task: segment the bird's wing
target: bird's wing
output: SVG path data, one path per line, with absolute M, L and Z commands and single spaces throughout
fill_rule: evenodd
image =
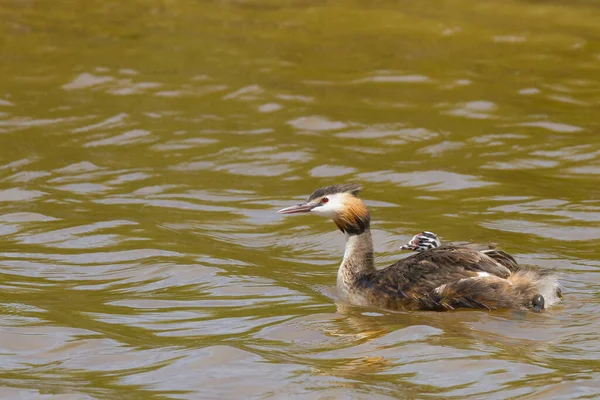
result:
M 518 265 L 517 261 L 509 254 L 503 250 L 499 248 L 495 243 L 482 243 L 460 242 L 453 242 L 446 245 L 440 246 L 442 247 L 457 248 L 455 247 L 465 248 L 481 252 L 485 254 L 507 268 L 511 271 L 515 271 L 517 269 Z
M 410 292 L 426 293 L 445 284 L 467 278 L 472 278 L 488 274 L 501 278 L 506 278 L 511 275 L 511 270 L 483 252 L 476 251 L 463 247 L 444 246 L 416 254 L 401 260 L 387 268 L 378 271 L 372 276 L 371 284 L 378 286 L 387 291 L 398 291 L 405 295 Z

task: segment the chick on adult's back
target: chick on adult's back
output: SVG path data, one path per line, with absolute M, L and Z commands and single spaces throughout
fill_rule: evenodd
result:
M 346 234 L 346 248 L 343 260 L 338 270 L 337 287 L 342 298 L 355 305 L 377 307 L 394 310 L 403 309 L 450 310 L 462 307 L 486 309 L 508 308 L 541 310 L 559 300 L 560 292 L 556 276 L 549 271 L 519 264 L 508 254 L 499 250 L 492 252 L 480 250 L 475 246 L 447 245 L 432 248 L 401 260 L 381 270 L 375 269 L 369 214 L 367 207 L 357 196 L 362 187 L 356 183 L 323 187 L 311 194 L 307 202 L 279 210 L 279 214 L 310 213 L 331 218 L 340 230 Z

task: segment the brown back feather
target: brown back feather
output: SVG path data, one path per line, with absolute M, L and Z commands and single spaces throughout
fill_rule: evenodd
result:
M 362 280 L 362 286 L 366 288 L 372 288 L 372 292 L 386 299 L 385 302 L 397 304 L 395 308 L 409 308 L 437 310 L 442 309 L 451 309 L 460 307 L 479 308 L 496 308 L 497 306 L 493 301 L 480 295 L 476 296 L 478 290 L 482 290 L 480 281 L 484 279 L 465 279 L 477 277 L 479 272 L 485 272 L 509 284 L 505 279 L 510 276 L 511 271 L 483 253 L 466 248 L 453 246 L 444 246 L 432 250 L 416 254 L 399 261 L 387 268 L 378 271 Z M 442 296 L 433 290 L 443 285 L 447 285 Z

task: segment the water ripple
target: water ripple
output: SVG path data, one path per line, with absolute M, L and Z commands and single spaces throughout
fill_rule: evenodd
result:
M 598 32 L 599 10 L 589 2 L 454 2 L 436 4 L 377 2 L 160 2 L 106 0 L 101 3 L 0 2 L 4 62 L 0 64 L 0 184 L 0 373 L 2 398 L 110 399 L 285 398 L 561 398 L 594 397 L 600 390 L 600 302 L 598 140 L 593 110 L 600 100 L 600 58 L 594 45 Z M 520 261 L 557 271 L 566 301 L 542 313 L 459 311 L 450 313 L 392 312 L 350 306 L 341 301 L 334 285 L 346 238 L 331 222 L 314 216 L 282 217 L 275 210 L 304 200 L 317 186 L 357 181 L 371 213 L 376 262 L 382 266 L 409 255 L 398 248 L 417 232 L 430 228 L 445 240 L 497 242 Z

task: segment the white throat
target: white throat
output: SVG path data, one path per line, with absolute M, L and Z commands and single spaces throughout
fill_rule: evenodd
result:
M 346 242 L 344 255 L 343 259 L 342 264 L 348 259 L 350 258 L 354 251 L 357 238 L 357 236 L 346 233 L 345 235 L 346 237 Z

